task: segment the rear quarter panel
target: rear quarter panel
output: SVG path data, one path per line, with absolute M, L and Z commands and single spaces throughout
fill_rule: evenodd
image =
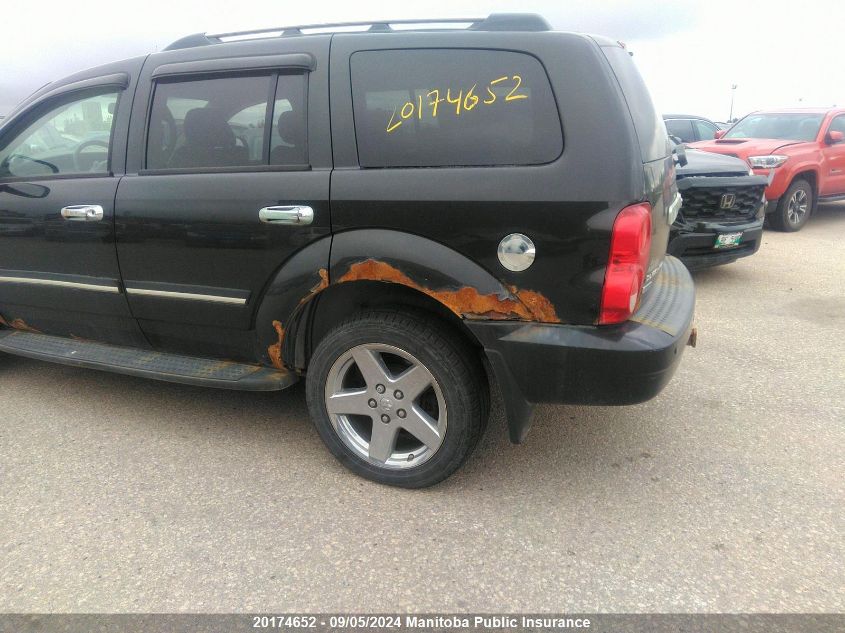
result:
M 480 266 L 507 288 L 540 293 L 553 304 L 558 322 L 588 324 L 596 320 L 613 221 L 621 208 L 644 197 L 644 176 L 636 137 L 611 70 L 595 42 L 583 36 L 558 33 L 517 34 L 469 32 L 460 35 L 432 33 L 337 35 L 333 40 L 331 56 L 332 127 L 335 168 L 332 178 L 332 222 L 335 233 L 365 229 L 387 229 L 427 238 L 450 248 Z M 351 94 L 350 57 L 356 51 L 394 48 L 456 48 L 510 50 L 532 54 L 545 66 L 561 115 L 564 149 L 559 158 L 545 165 L 517 167 L 407 168 L 363 169 L 359 168 Z M 534 264 L 525 272 L 511 272 L 499 265 L 496 249 L 501 238 L 517 231 L 532 238 L 538 251 Z M 332 280 L 355 262 L 346 253 L 342 262 L 332 257 Z

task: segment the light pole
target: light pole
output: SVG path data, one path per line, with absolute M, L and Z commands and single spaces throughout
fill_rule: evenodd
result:
M 732 122 L 733 117 L 733 113 L 734 101 L 735 91 L 737 87 L 737 84 L 731 84 L 731 100 L 730 113 L 729 117 L 728 122 Z

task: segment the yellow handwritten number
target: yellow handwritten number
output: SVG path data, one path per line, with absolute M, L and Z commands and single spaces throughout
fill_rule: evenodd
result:
M 476 107 L 479 101 L 479 97 L 474 94 L 477 84 L 474 84 L 467 93 L 464 98 L 463 105 L 465 111 L 471 111 L 475 107 Z
M 387 133 L 391 133 L 400 126 L 402 125 L 403 121 L 400 120 L 395 123 L 393 123 L 396 113 L 397 109 L 395 106 L 393 113 L 386 129 Z
M 444 100 L 440 98 L 440 93 L 438 89 L 435 89 L 430 91 L 427 95 L 428 98 L 434 95 L 434 100 L 429 102 L 429 105 L 433 107 L 432 117 L 437 117 L 438 105 Z
M 456 104 L 456 116 L 460 116 L 461 104 L 463 97 L 463 90 L 459 92 L 457 99 L 453 100 L 451 97 L 451 89 L 447 89 L 447 94 L 446 101 L 451 104 Z
M 515 83 L 515 85 L 509 94 L 506 96 L 505 101 L 510 101 L 522 99 L 527 99 L 529 95 L 521 94 L 515 94 L 521 85 L 523 79 L 518 75 L 514 75 L 512 78 Z

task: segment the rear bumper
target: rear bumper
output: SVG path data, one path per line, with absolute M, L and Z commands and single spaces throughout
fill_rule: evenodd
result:
M 693 224 L 677 224 L 672 228 L 667 253 L 682 260 L 689 270 L 694 270 L 733 262 L 740 258 L 755 254 L 760 248 L 763 232 L 763 216 L 761 212 L 753 221 L 740 224 L 724 224 L 712 222 L 700 222 Z M 717 234 L 743 232 L 742 242 L 737 246 L 729 249 L 714 249 Z
M 691 334 L 695 300 L 693 283 L 688 271 L 678 259 L 668 256 L 649 289 L 639 310 L 628 322 L 615 326 L 582 326 L 481 321 L 466 322 L 483 346 L 503 393 L 512 441 L 521 442 L 530 426 L 534 405 L 538 403 L 558 403 L 598 405 L 627 405 L 645 401 L 657 395 L 673 376 Z

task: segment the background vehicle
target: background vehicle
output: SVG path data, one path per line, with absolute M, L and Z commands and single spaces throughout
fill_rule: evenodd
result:
M 689 270 L 731 263 L 742 257 L 751 256 L 759 250 L 763 231 L 765 200 L 763 193 L 767 183 L 766 177 L 751 174 L 748 165 L 740 159 L 693 149 L 678 150 L 683 157 L 676 168 L 676 179 L 683 202 L 678 217 L 672 226 L 667 252 L 681 259 Z
M 7 237 L 0 246 L 0 325 L 0 350 L 52 361 L 186 383 L 240 390 L 280 390 L 305 377 L 309 410 L 327 447 L 350 469 L 376 481 L 409 487 L 432 485 L 457 469 L 474 448 L 487 421 L 489 378 L 502 387 L 512 441 L 523 440 L 536 403 L 629 404 L 652 398 L 670 380 L 690 336 L 695 294 L 689 274 L 677 259 L 665 256 L 670 226 L 680 204 L 666 131 L 627 52 L 617 41 L 555 32 L 537 15 L 494 15 L 465 29 L 395 30 L 388 24 L 363 24 L 364 32 L 302 34 L 303 27 L 212 36 L 188 36 L 159 54 L 95 68 L 47 86 L 17 110 L 0 135 L 0 206 L 26 218 L 49 218 L 48 236 Z M 45 126 L 77 144 L 41 147 L 32 141 Z M 101 160 L 80 160 L 86 147 L 95 145 Z M 110 140 L 88 136 L 106 129 Z
M 713 139 L 720 128 L 718 124 L 703 117 L 692 115 L 664 114 L 663 117 L 668 133 L 672 136 L 679 138 L 682 142 L 687 143 Z
M 716 140 L 697 143 L 693 146 L 708 151 L 739 157 L 747 162 L 757 174 L 765 175 L 772 179 L 766 190 L 768 222 L 773 228 L 785 231 L 798 231 L 804 226 L 820 200 L 830 201 L 845 198 L 845 108 L 832 109 L 808 109 L 756 112 L 746 116 L 725 132 L 721 132 Z

